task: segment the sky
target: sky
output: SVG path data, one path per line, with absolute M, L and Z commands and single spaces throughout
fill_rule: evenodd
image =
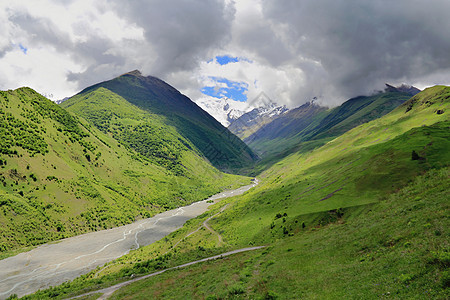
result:
M 323 105 L 335 106 L 354 96 L 371 94 L 384 88 L 384 83 L 398 85 L 403 83 L 410 84 L 422 89 L 437 84 L 450 84 L 450 1 L 446 0 L 217 0 L 132 0 L 128 1 L 112 0 L 0 0 L 0 91 L 28 86 L 54 100 L 71 96 L 86 87 L 136 69 L 145 74 L 161 78 L 194 100 L 204 97 L 218 98 L 225 97 L 240 101 L 250 101 L 263 91 L 274 101 L 292 107 L 299 106 L 316 96 Z

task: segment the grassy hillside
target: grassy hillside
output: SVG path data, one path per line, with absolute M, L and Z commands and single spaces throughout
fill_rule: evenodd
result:
M 256 188 L 241 196 L 228 199 L 213 206 L 212 211 L 190 221 L 181 229 L 161 241 L 133 252 L 65 286 L 41 293 L 37 297 L 51 293 L 71 293 L 82 288 L 90 289 L 128 279 L 132 274 L 141 274 L 250 245 L 269 245 L 266 249 L 170 272 L 132 285 L 118 292 L 117 297 L 122 299 L 171 298 L 196 298 L 225 299 L 233 297 L 271 299 L 297 298 L 332 299 L 338 298 L 369 299 L 392 297 L 401 298 L 435 298 L 444 299 L 449 297 L 449 227 L 447 194 L 449 189 L 450 137 L 449 129 L 450 87 L 437 86 L 420 93 L 384 117 L 357 127 L 309 153 L 300 152 L 292 154 L 261 174 L 261 182 Z M 208 223 L 213 233 L 202 225 L 207 218 L 216 214 Z
M 224 171 L 233 172 L 240 168 L 252 166 L 256 157 L 249 147 L 193 102 L 174 88 L 161 80 L 151 76 L 145 77 L 138 71 L 134 71 L 111 80 L 89 87 L 62 104 L 62 106 L 68 108 L 80 101 L 87 103 L 85 99 L 101 97 L 105 93 L 105 89 L 118 96 L 150 115 L 159 117 L 159 123 L 171 126 L 186 140 L 193 144 L 214 166 Z M 73 108 L 86 117 L 89 113 Z M 116 113 L 113 107 L 107 105 L 106 109 Z M 93 108 L 99 110 L 100 108 Z
M 114 135 L 103 133 L 83 120 L 76 118 L 62 108 L 28 88 L 22 88 L 17 90 L 0 92 L 0 249 L 2 258 L 14 250 L 40 244 L 89 231 L 93 231 L 129 223 L 138 218 L 148 217 L 161 211 L 203 199 L 231 185 L 249 183 L 248 179 L 221 173 L 201 157 L 186 140 L 182 139 L 173 129 L 164 126 L 157 120 L 153 123 L 139 123 L 132 117 L 128 118 L 129 125 L 138 125 L 142 127 L 120 127 L 126 124 L 107 118 L 117 130 Z M 135 141 L 131 134 L 120 143 L 122 130 L 137 131 L 141 129 L 147 131 L 144 139 Z M 133 142 L 147 148 L 133 150 Z M 123 114 L 137 113 L 124 107 Z M 125 105 L 118 100 L 114 105 L 120 106 Z M 148 128 L 154 129 L 155 134 L 149 132 Z
M 292 153 L 300 151 L 309 151 L 312 146 L 317 147 L 355 127 L 385 115 L 401 104 L 408 100 L 411 96 L 406 93 L 395 91 L 381 93 L 371 96 L 364 96 L 353 98 L 345 102 L 340 106 L 332 109 L 326 110 L 322 107 L 309 103 L 292 110 L 264 126 L 244 140 L 248 145 L 263 158 L 256 170 L 265 169 L 269 167 L 275 162 Z
M 448 242 L 449 232 L 447 191 L 450 187 L 448 177 L 449 169 L 441 169 L 417 178 L 414 182 L 375 205 L 353 210 L 342 210 L 340 214 L 304 215 L 303 220 L 318 220 L 303 227 L 297 227 L 289 234 L 273 243 L 266 249 L 240 254 L 213 262 L 204 263 L 179 270 L 174 270 L 140 282 L 135 283 L 116 292 L 111 299 L 178 299 L 182 298 L 215 299 L 376 299 L 382 298 L 411 299 L 445 299 L 449 297 L 450 275 L 448 271 L 450 247 Z

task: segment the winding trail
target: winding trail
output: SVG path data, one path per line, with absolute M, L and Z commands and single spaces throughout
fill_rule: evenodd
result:
M 219 233 L 214 230 L 209 226 L 208 221 L 209 221 L 216 216 L 223 212 L 228 206 L 228 204 L 227 204 L 221 208 L 219 212 L 210 217 L 204 221 L 202 225 L 209 231 L 213 234 L 218 236 L 218 245 L 224 244 L 222 237 Z
M 5 299 L 12 294 L 16 294 L 20 297 L 49 287 L 59 285 L 91 271 L 95 268 L 126 254 L 131 250 L 153 243 L 183 226 L 186 221 L 203 213 L 218 200 L 242 194 L 258 184 L 256 178 L 253 184 L 245 186 L 235 190 L 222 192 L 202 201 L 196 202 L 190 205 L 162 213 L 150 218 L 138 221 L 134 223 L 119 227 L 90 233 L 65 239 L 54 243 L 42 245 L 28 252 L 22 253 L 15 256 L 0 260 L 0 299 Z
M 152 273 L 147 275 L 129 280 L 104 289 L 94 291 L 87 293 L 74 297 L 67 299 L 75 299 L 83 297 L 94 294 L 103 294 L 97 300 L 109 298 L 112 294 L 121 288 L 132 283 L 158 275 L 163 273 L 169 270 L 172 270 L 182 268 L 203 262 L 217 259 L 243 252 L 257 250 L 263 248 L 267 246 L 254 246 L 256 247 L 251 247 L 239 249 L 217 255 L 210 257 L 194 261 L 184 264 Z

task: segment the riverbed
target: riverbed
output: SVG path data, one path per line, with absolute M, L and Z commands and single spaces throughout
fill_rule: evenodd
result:
M 20 297 L 49 287 L 59 285 L 66 281 L 72 280 L 79 276 L 87 273 L 99 266 L 104 264 L 128 253 L 132 250 L 154 243 L 174 231 L 182 227 L 186 221 L 207 211 L 209 206 L 225 198 L 242 194 L 258 184 L 256 178 L 254 183 L 235 190 L 222 192 L 202 201 L 196 202 L 190 205 L 161 213 L 151 218 L 140 220 L 134 223 L 111 229 L 89 233 L 52 243 L 42 245 L 34 249 L 0 261 L 0 299 L 5 299 L 12 294 L 16 294 Z

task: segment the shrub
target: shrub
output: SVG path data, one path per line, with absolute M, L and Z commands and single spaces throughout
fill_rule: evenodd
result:
M 264 295 L 264 299 L 267 300 L 274 300 L 278 298 L 278 296 L 275 292 L 271 291 L 269 291 Z
M 409 274 L 401 274 L 398 278 L 398 280 L 402 283 L 407 283 L 411 281 L 414 277 L 413 275 Z
M 231 286 L 228 291 L 229 295 L 237 295 L 244 294 L 245 292 L 245 290 L 243 286 L 239 284 L 234 284 L 236 285 Z
M 447 288 L 450 287 L 450 271 L 445 271 L 442 273 L 441 280 L 441 284 L 443 288 Z
M 34 180 L 32 181 L 35 181 L 36 183 L 37 179 L 36 175 L 32 173 L 33 174 L 31 174 L 28 176 Z

